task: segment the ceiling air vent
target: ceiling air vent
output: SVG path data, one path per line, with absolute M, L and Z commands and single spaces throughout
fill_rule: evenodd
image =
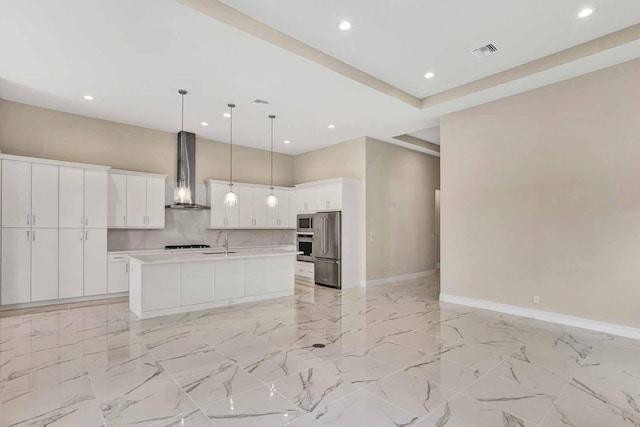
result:
M 268 101 L 261 99 L 254 99 L 252 102 L 252 104 L 260 106 L 263 106 L 269 104 L 269 101 Z
M 491 44 L 487 44 L 489 45 L 482 46 L 471 51 L 472 54 L 480 58 L 488 56 L 498 51 L 498 49 L 495 45 Z

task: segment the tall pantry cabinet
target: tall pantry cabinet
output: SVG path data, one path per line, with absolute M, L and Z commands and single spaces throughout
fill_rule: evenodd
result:
M 44 301 L 106 293 L 107 269 L 107 175 L 108 167 L 70 163 L 6 155 L 0 155 L 1 223 L 0 304 L 4 305 Z

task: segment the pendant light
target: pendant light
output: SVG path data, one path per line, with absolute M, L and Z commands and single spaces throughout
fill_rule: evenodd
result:
M 273 179 L 273 131 L 274 119 L 277 117 L 274 115 L 269 115 L 271 123 L 271 153 L 270 151 L 271 159 L 270 158 L 271 166 L 270 190 L 270 192 L 267 196 L 266 200 L 268 208 L 276 208 L 278 205 L 278 197 L 274 194 Z
M 229 115 L 230 123 L 230 168 L 229 191 L 225 194 L 224 201 L 225 205 L 230 207 L 234 206 L 238 204 L 238 196 L 233 190 L 233 182 L 232 178 L 233 164 L 232 165 L 233 157 L 233 109 L 236 105 L 231 103 L 227 105 L 230 109 Z
M 174 190 L 174 202 L 177 204 L 192 204 L 192 198 L 191 191 L 188 185 L 184 176 L 178 176 L 176 186 Z M 184 138 L 185 135 L 184 130 L 184 96 L 188 93 L 185 89 L 181 89 L 177 91 L 181 96 L 182 105 L 181 112 L 181 128 L 180 137 Z

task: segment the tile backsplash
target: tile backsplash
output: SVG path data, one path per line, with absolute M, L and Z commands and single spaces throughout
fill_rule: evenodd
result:
M 162 248 L 166 245 L 185 244 L 208 244 L 213 247 L 222 247 L 224 241 L 223 232 L 228 234 L 230 247 L 284 245 L 295 245 L 295 230 L 213 230 L 207 229 L 209 210 L 180 210 L 166 209 L 165 214 L 165 229 L 159 230 L 124 230 L 112 229 L 108 230 L 108 250 L 119 250 L 155 249 Z

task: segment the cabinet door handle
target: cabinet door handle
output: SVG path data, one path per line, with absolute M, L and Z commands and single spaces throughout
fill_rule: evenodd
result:
M 126 215 L 124 215 L 123 218 L 123 223 L 126 224 Z
M 32 239 L 35 243 L 36 239 L 36 233 L 34 229 L 32 232 Z
M 129 266 L 128 261 L 125 265 L 125 269 L 126 273 L 129 273 Z
M 26 215 L 27 221 L 27 225 L 30 225 L 30 214 L 28 214 Z
M 83 233 L 81 230 L 80 235 L 80 239 L 82 242 L 83 238 Z
M 30 230 L 27 230 L 27 241 L 31 240 L 30 239 Z
M 88 217 L 86 217 L 85 220 L 85 226 L 88 226 Z
M 88 231 L 85 231 L 85 240 L 88 240 Z

